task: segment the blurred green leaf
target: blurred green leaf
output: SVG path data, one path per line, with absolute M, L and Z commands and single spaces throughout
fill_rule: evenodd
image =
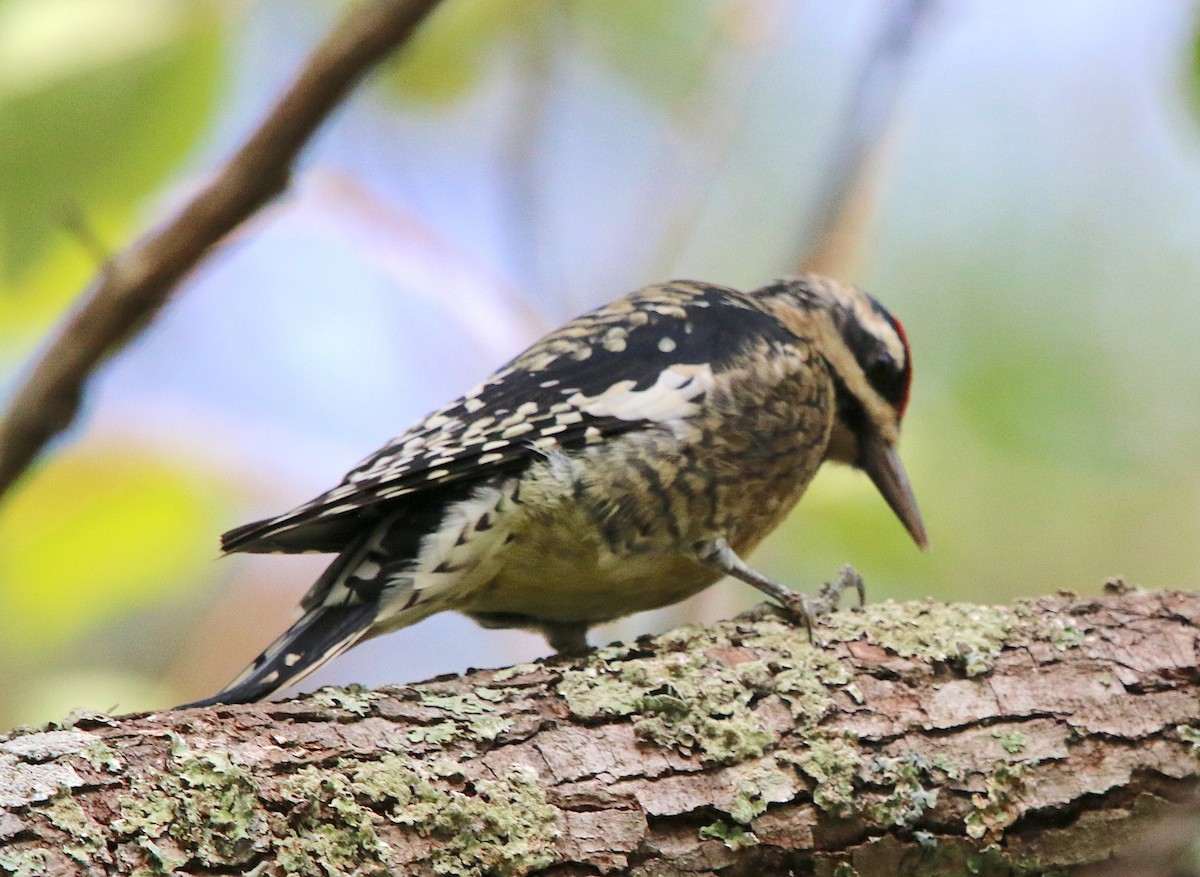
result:
M 437 104 L 446 103 L 461 97 L 480 79 L 487 56 L 500 39 L 531 15 L 543 14 L 543 10 L 531 7 L 523 0 L 458 0 L 442 4 L 423 25 L 417 38 L 384 66 L 383 81 L 397 96 Z
M 717 13 L 722 5 L 708 0 L 656 0 L 650 3 L 643 0 L 585 0 L 570 6 L 582 31 L 583 45 L 650 99 L 666 103 L 688 94 L 707 71 L 705 63 L 713 48 L 718 29 Z
M 90 224 L 93 213 L 127 219 L 139 200 L 149 195 L 186 153 L 207 121 L 214 101 L 221 58 L 220 24 L 213 3 L 174 4 L 166 0 L 38 0 L 35 14 L 28 11 L 32 0 L 10 0 L 0 7 L 0 59 L 0 100 L 0 280 L 14 281 L 30 268 L 75 214 Z
M 720 29 L 722 4 L 709 0 L 579 0 L 566 4 L 531 4 L 522 0 L 459 0 L 441 6 L 424 26 L 418 38 L 385 68 L 384 80 L 398 96 L 439 104 L 461 98 L 480 80 L 487 57 L 501 42 L 514 36 L 524 39 L 566 39 L 561 46 L 588 51 L 652 101 L 667 103 L 689 93 L 705 71 L 705 63 Z M 539 18 L 561 16 L 570 13 L 575 29 L 567 34 L 543 25 Z
M 112 617 L 161 599 L 187 586 L 217 554 L 215 538 L 223 506 L 205 473 L 128 449 L 95 449 L 58 455 L 30 476 L 0 510 L 0 649 L 22 654 L 48 652 Z
M 75 240 L 61 237 L 49 241 L 43 253 L 25 269 L 19 279 L 6 282 L 4 269 L 0 268 L 0 369 L 11 365 L 4 356 L 22 356 L 43 339 L 47 327 L 64 311 L 101 267 L 95 256 Z M 88 217 L 90 230 L 103 240 L 118 239 L 126 225 L 126 212 L 101 213 L 93 211 Z
M 1110 395 L 1116 382 L 1111 375 L 1100 374 L 1106 360 L 1099 351 L 1082 347 L 1078 336 L 1074 343 L 1064 335 L 1048 339 L 1015 330 L 1004 332 L 1005 343 L 980 345 L 955 377 L 953 389 L 962 416 L 997 450 L 1044 463 L 1051 460 L 1070 468 L 1100 467 L 1106 470 L 1131 462 L 1121 446 L 1122 433 L 1116 422 L 1121 410 Z

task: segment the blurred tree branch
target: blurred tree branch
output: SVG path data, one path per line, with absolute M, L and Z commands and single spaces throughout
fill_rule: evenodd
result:
M 576 661 L 550 661 L 378 691 L 326 689 L 292 701 L 122 717 L 82 715 L 63 725 L 0 736 L 0 869 L 25 875 L 186 873 L 625 874 L 1041 874 L 1105 860 L 1190 794 L 1200 770 L 1200 593 L 1119 591 L 1100 598 L 1049 597 L 1008 607 L 892 602 L 830 615 L 817 629 L 818 645 L 765 607 L 743 618 L 606 648 Z
M 46 347 L 35 359 L 0 419 L 0 496 L 12 486 L 52 438 L 74 422 L 84 384 L 98 366 L 145 326 L 191 269 L 238 226 L 287 186 L 295 159 L 318 127 L 374 66 L 409 38 L 418 24 L 438 5 L 439 0 L 375 0 L 354 5 L 340 26 L 317 47 L 291 85 L 255 131 L 202 188 L 165 223 L 108 260 L 72 312 L 60 323 Z
M 878 40 L 862 66 L 842 125 L 830 153 L 830 162 L 823 175 L 811 225 L 803 237 L 804 251 L 798 261 L 797 273 L 814 272 L 852 279 L 878 198 L 879 174 L 890 138 L 888 133 L 920 42 L 937 8 L 937 0 L 904 0 L 894 6 L 884 22 Z

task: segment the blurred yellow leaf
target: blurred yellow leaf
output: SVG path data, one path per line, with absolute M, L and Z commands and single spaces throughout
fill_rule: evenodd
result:
M 116 615 L 132 611 L 184 589 L 215 556 L 221 502 L 205 473 L 128 449 L 90 449 L 60 454 L 32 474 L 0 510 L 0 648 L 23 653 L 49 651 Z

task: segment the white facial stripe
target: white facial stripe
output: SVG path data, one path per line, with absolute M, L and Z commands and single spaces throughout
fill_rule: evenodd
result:
M 830 281 L 826 278 L 810 275 L 805 278 L 809 283 L 820 288 L 826 296 L 837 301 L 840 308 L 852 312 L 859 323 L 873 335 L 882 341 L 891 357 L 902 370 L 906 366 L 907 358 L 904 343 L 892 325 L 873 306 L 867 295 L 857 288 Z
M 889 322 L 882 316 L 865 300 L 859 299 L 854 302 L 854 309 L 859 322 L 875 336 L 883 342 L 889 354 L 902 370 L 906 365 L 906 353 L 903 341 Z

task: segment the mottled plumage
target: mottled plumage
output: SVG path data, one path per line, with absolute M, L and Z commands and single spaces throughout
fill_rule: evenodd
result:
M 298 679 L 359 640 L 414 623 L 440 610 L 462 611 L 486 626 L 540 628 L 559 651 L 581 650 L 589 625 L 675 602 L 732 573 L 807 615 L 802 599 L 754 572 L 741 561 L 791 510 L 826 457 L 865 468 L 920 544 L 925 533 L 894 449 L 911 373 L 908 346 L 899 324 L 865 292 L 814 276 L 777 282 L 748 294 L 706 283 L 679 281 L 652 286 L 584 315 L 547 336 L 464 396 L 427 417 L 353 469 L 338 486 L 290 512 L 232 530 L 222 538 L 225 551 L 339 554 L 301 603 L 301 618 L 228 687 L 202 703 L 254 701 Z

